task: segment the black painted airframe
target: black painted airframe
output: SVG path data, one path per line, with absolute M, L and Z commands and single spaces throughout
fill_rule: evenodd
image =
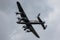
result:
M 30 24 L 41 24 L 44 30 L 46 29 L 47 25 L 44 25 L 45 22 L 42 21 L 39 16 L 41 15 L 39 13 L 37 17 L 38 21 L 34 20 L 34 22 L 33 22 L 27 18 L 27 17 L 20 3 L 17 1 L 17 5 L 19 10 L 19 12 L 16 12 L 16 16 L 17 15 L 19 14 L 21 17 L 20 19 L 18 16 L 18 22 L 15 23 L 20 24 L 25 24 L 25 26 L 23 26 L 25 32 L 25 30 L 28 32 L 32 32 L 36 37 L 40 38 L 36 31 L 34 29 L 32 25 Z M 28 29 L 30 30 L 27 30 Z

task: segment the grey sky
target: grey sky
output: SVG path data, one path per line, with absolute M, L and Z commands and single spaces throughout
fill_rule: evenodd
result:
M 33 26 L 41 38 L 39 39 L 35 37 L 32 33 L 27 33 L 23 30 L 22 26 L 24 25 L 20 25 L 16 24 L 17 18 L 16 20 L 17 16 L 16 17 L 15 12 L 18 12 L 18 9 L 16 3 L 17 0 L 0 0 L 0 40 L 59 40 L 60 38 L 60 17 L 59 19 L 60 15 L 60 0 L 18 0 L 21 4 L 25 12 L 29 19 L 38 19 L 35 17 L 39 14 L 37 13 L 41 13 L 41 17 L 45 22 L 46 20 L 46 23 L 48 26 L 46 30 L 43 30 L 41 26 L 39 25 L 33 25 Z

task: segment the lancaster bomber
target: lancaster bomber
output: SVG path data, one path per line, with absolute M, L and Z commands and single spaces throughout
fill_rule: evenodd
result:
M 40 37 L 35 30 L 31 24 L 41 24 L 41 25 L 45 31 L 46 27 L 48 26 L 43 24 L 45 24 L 45 22 L 43 22 L 39 16 L 40 16 L 40 12 L 37 17 L 38 21 L 36 20 L 32 20 L 34 21 L 29 20 L 24 11 L 20 3 L 17 1 L 17 5 L 19 12 L 16 12 L 16 15 L 20 15 L 21 17 L 20 19 L 18 16 L 18 21 L 15 23 L 20 24 L 26 24 L 23 26 L 24 30 L 24 31 L 31 32 L 37 37 L 40 38 Z M 28 29 L 28 30 L 27 31 L 27 29 Z

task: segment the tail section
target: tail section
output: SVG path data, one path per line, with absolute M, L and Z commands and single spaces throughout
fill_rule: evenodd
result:
M 47 25 L 43 25 L 46 23 L 44 22 L 43 22 L 39 16 L 40 16 L 40 12 L 37 17 L 38 21 L 40 22 L 42 27 L 43 27 L 44 31 L 46 29 Z

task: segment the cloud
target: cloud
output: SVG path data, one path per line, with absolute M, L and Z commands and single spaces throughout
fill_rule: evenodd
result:
M 16 29 L 16 24 L 15 15 L 11 14 L 7 14 L 6 12 L 0 10 L 0 40 L 9 40 L 9 35 L 14 31 L 12 30 Z M 13 19 L 14 19 L 14 20 L 13 21 Z
M 52 35 L 50 37 L 51 39 L 49 40 L 59 40 L 60 38 L 59 39 L 60 35 L 59 33 L 60 33 L 59 29 L 60 31 L 60 21 L 59 23 L 60 19 L 60 6 L 59 8 L 60 4 L 59 6 L 59 0 L 54 0 L 56 1 L 53 0 L 49 2 L 53 2 L 50 4 L 54 6 L 52 6 L 54 10 L 52 12 L 51 11 L 47 17 L 47 22 L 48 26 L 47 30 L 50 32 L 48 33 Z
M 5 19 L 10 19 L 8 18 L 9 16 L 6 15 L 3 11 L 0 11 L 0 40 L 7 40 L 8 37 L 7 36 L 8 36 L 8 30 L 7 30 L 8 29 L 8 26 L 7 26 L 8 25 L 8 20 Z M 5 18 L 5 17 L 7 17 Z M 7 38 L 6 38 L 7 37 Z

